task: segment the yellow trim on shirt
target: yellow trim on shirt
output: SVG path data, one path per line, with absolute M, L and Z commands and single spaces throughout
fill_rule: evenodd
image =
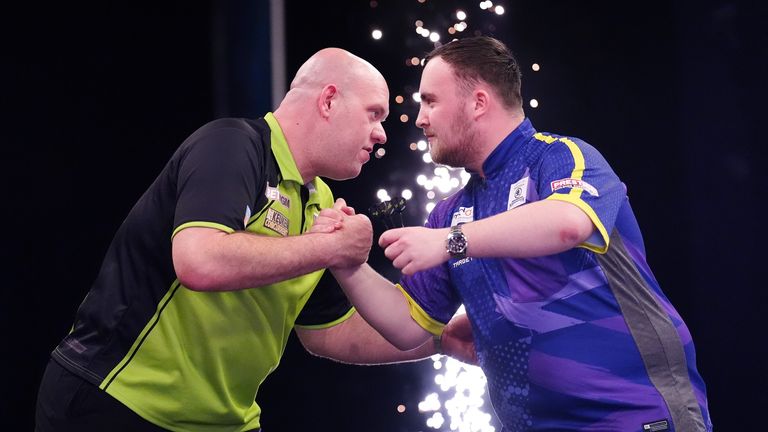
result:
M 594 252 L 602 254 L 607 253 L 609 242 L 609 237 L 606 229 L 593 209 L 579 197 L 575 197 L 570 194 L 559 194 L 555 193 L 546 198 L 546 200 L 555 200 L 567 202 L 574 204 L 586 213 L 600 233 L 601 236 L 604 242 L 604 245 L 596 245 L 585 242 L 579 245 L 579 246 Z
M 438 335 L 442 334 L 445 325 L 429 316 L 407 292 L 403 288 L 400 284 L 396 284 L 396 287 L 401 290 L 408 303 L 411 317 L 423 328 L 434 335 Z
M 236 231 L 235 230 L 225 225 L 218 223 L 212 222 L 196 221 L 188 222 L 181 225 L 174 230 L 171 237 L 172 239 L 179 232 L 184 229 L 191 227 L 199 227 L 212 228 L 220 230 L 230 234 Z
M 335 320 L 328 323 L 308 325 L 303 325 L 295 324 L 295 326 L 303 329 L 316 330 L 328 328 L 335 326 L 345 321 L 351 317 L 356 311 L 355 307 L 351 307 L 348 312 L 339 318 Z
M 573 188 L 566 194 L 554 193 L 545 199 L 557 200 L 572 203 L 586 213 L 600 233 L 605 245 L 596 245 L 585 242 L 579 246 L 594 252 L 602 254 L 607 252 L 609 245 L 610 238 L 606 229 L 593 209 L 586 202 L 581 199 L 583 188 Z M 565 144 L 571 153 L 574 161 L 574 166 L 570 178 L 581 180 L 585 169 L 585 162 L 582 151 L 575 142 L 570 139 L 565 137 L 557 138 L 540 133 L 536 133 L 533 137 L 548 144 L 559 141 Z

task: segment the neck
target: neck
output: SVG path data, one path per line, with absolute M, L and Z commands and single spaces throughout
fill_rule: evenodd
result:
M 306 143 L 311 142 L 306 138 L 311 135 L 311 131 L 308 131 L 309 124 L 304 124 L 302 120 L 308 117 L 285 107 L 281 104 L 273 113 L 279 124 L 287 141 L 287 144 L 304 184 L 310 182 L 316 175 L 308 162 L 310 158 L 308 154 L 308 149 Z
M 505 112 L 501 115 L 485 118 L 483 122 L 478 123 L 478 129 L 484 131 L 482 136 L 478 140 L 479 144 L 478 149 L 478 157 L 474 163 L 466 167 L 476 172 L 482 177 L 486 177 L 483 171 L 483 165 L 492 152 L 496 149 L 503 140 L 523 122 L 525 118 L 524 114 L 521 110 L 520 112 Z

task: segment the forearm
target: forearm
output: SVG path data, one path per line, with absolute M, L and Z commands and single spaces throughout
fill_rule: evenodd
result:
M 319 330 L 312 330 L 297 328 L 296 331 L 302 343 L 308 351 L 317 356 L 328 358 L 341 362 L 355 364 L 386 364 L 420 360 L 437 353 L 432 337 L 428 337 L 425 342 L 413 350 L 401 351 L 390 343 L 361 318 L 359 314 L 355 314 L 344 322 L 331 328 Z
M 574 205 L 566 202 L 550 200 L 546 200 L 533 203 L 477 221 L 465 224 L 462 229 L 468 239 L 468 257 L 509 257 L 522 258 L 544 256 L 559 253 L 577 246 L 590 236 L 594 227 L 588 216 L 580 209 Z
M 219 232 L 211 235 L 210 231 L 197 239 L 195 233 L 187 233 L 183 229 L 174 240 L 174 262 L 177 274 L 182 284 L 192 289 L 204 291 L 219 291 L 234 290 L 257 287 L 288 279 L 315 271 L 330 265 L 334 246 L 331 236 L 327 234 L 306 234 L 298 236 L 276 238 L 243 232 L 237 232 L 230 234 Z M 177 247 L 177 241 L 182 242 L 184 247 Z M 179 238 L 183 233 L 185 238 Z
M 403 293 L 391 282 L 379 274 L 368 265 L 364 264 L 355 268 L 332 269 L 334 276 L 340 284 L 351 302 L 366 321 L 391 343 L 400 349 L 405 350 L 417 348 L 431 335 L 411 318 L 409 305 Z

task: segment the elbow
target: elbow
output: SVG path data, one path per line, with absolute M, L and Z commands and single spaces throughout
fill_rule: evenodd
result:
M 179 280 L 180 284 L 189 289 L 195 291 L 217 291 L 222 289 L 218 279 L 208 264 L 188 259 L 178 259 L 174 256 L 174 267 L 177 279 Z
M 573 248 L 586 241 L 592 234 L 595 228 L 588 216 L 584 214 L 577 214 L 573 216 L 575 217 L 567 218 L 566 222 L 559 231 L 560 240 L 565 250 Z

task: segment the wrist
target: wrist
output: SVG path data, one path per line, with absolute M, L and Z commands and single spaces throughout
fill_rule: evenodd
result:
M 433 343 L 433 347 L 436 354 L 440 354 L 441 355 L 443 354 L 442 343 L 442 333 L 438 335 L 433 335 L 432 339 Z
M 450 227 L 446 239 L 446 252 L 451 258 L 458 259 L 462 259 L 467 257 L 468 241 L 466 235 L 463 233 L 462 228 L 463 223 L 459 223 Z

